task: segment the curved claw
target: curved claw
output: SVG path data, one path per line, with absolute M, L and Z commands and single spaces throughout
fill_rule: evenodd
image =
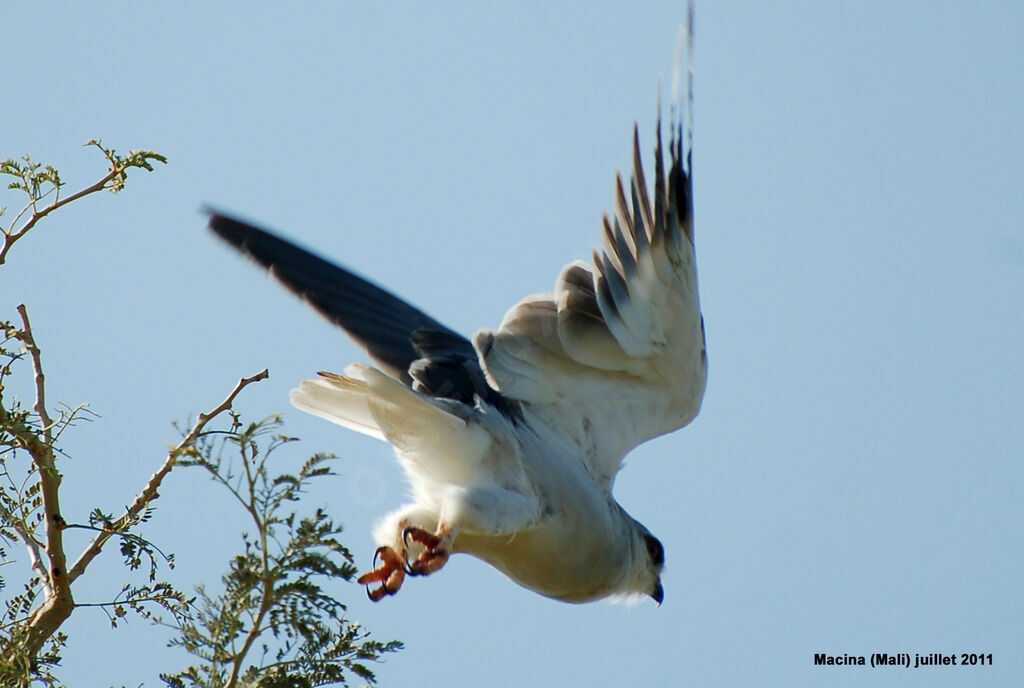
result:
M 373 602 L 378 602 L 386 596 L 390 596 L 395 595 L 397 591 L 394 591 L 388 588 L 385 581 L 379 588 L 374 590 L 368 585 L 366 585 L 366 593 L 369 600 Z
M 420 575 L 419 573 L 413 570 L 408 560 L 409 540 L 410 533 L 414 532 L 414 527 L 405 527 L 402 533 L 402 538 L 405 549 L 403 553 L 403 568 L 406 574 L 412 577 L 416 577 Z
M 413 541 L 423 546 L 428 550 L 434 550 L 441 544 L 442 538 L 437 534 L 431 533 L 421 528 L 410 526 L 404 529 L 402 535 L 405 546 L 408 550 L 409 543 L 408 541 L 411 536 Z
M 367 586 L 366 592 L 371 601 L 377 602 L 387 596 L 395 595 L 407 576 L 417 577 L 431 574 L 443 567 L 450 555 L 452 539 L 450 531 L 440 529 L 436 535 L 421 528 L 412 526 L 402 529 L 402 539 L 404 547 L 400 546 L 396 549 L 386 545 L 377 548 L 373 557 L 373 569 L 357 578 L 357 582 Z M 423 547 L 423 550 L 413 562 L 408 561 L 409 539 Z M 379 587 L 370 588 L 373 583 Z
M 447 561 L 449 557 L 449 546 L 450 540 L 447 532 L 431 533 L 421 528 L 410 526 L 401 531 L 407 554 L 409 547 L 409 539 L 425 548 L 411 564 L 406 557 L 405 568 L 406 574 L 414 577 L 428 575 L 440 569 Z
M 411 535 L 413 535 L 413 541 L 418 542 L 414 534 L 422 531 L 423 530 L 412 526 L 409 526 L 403 529 L 402 536 L 403 543 L 405 547 L 404 568 L 406 574 L 412 577 L 418 577 L 422 575 L 422 573 L 413 568 L 408 559 L 408 552 L 410 547 L 409 540 Z
M 391 547 L 381 546 L 375 552 L 373 560 L 373 570 L 362 575 L 356 581 L 366 586 L 366 591 L 369 599 L 374 602 L 378 602 L 386 596 L 394 595 L 401 585 L 405 574 L 405 561 Z M 379 587 L 375 588 L 369 586 L 374 583 L 379 583 Z M 380 566 L 377 565 L 380 559 Z
M 429 550 L 425 552 L 415 561 L 409 567 L 412 576 L 423 576 L 432 573 L 444 565 L 449 556 L 448 551 L 443 549 L 437 550 Z

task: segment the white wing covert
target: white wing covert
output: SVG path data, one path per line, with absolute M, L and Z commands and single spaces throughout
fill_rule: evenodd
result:
M 625 454 L 639 443 L 686 426 L 698 413 L 705 389 L 707 365 L 703 320 L 700 312 L 693 232 L 691 153 L 683 157 L 681 129 L 675 125 L 669 145 L 670 165 L 666 174 L 659 122 L 656 149 L 656 172 L 652 204 L 642 167 L 638 132 L 634 129 L 634 155 L 629 202 L 620 175 L 616 179 L 614 216 L 604 215 L 602 249 L 595 250 L 592 265 L 578 260 L 562 269 L 553 294 L 528 296 L 508 311 L 498 330 L 480 330 L 473 339 L 490 384 L 506 397 L 519 401 L 528 420 L 568 433 L 583 448 L 589 469 L 610 489 Z

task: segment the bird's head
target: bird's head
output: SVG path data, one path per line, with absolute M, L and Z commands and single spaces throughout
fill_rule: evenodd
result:
M 664 597 L 664 591 L 661 581 L 661 576 L 665 563 L 664 545 L 647 528 L 631 518 L 633 526 L 631 554 L 632 562 L 624 588 L 625 598 L 641 595 L 645 595 L 653 599 L 660 606 Z

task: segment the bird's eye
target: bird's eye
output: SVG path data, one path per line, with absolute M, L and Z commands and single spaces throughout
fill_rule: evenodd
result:
M 662 566 L 665 560 L 663 547 L 660 541 L 652 536 L 648 536 L 646 539 L 646 545 L 649 556 L 652 562 L 657 566 Z

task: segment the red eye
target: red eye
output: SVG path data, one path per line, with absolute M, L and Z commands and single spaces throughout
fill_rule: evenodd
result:
M 664 564 L 664 550 L 661 542 L 652 536 L 648 536 L 646 539 L 646 545 L 649 556 L 651 560 L 655 565 L 660 566 Z

